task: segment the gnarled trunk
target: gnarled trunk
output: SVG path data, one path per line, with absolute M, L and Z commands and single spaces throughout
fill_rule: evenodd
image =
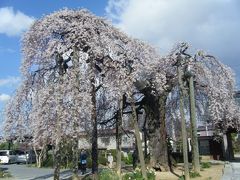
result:
M 150 152 L 151 156 L 150 163 L 152 167 L 158 170 L 164 171 L 168 171 L 169 169 L 168 150 L 167 141 L 166 124 L 165 126 L 166 116 L 166 102 L 168 93 L 163 93 L 159 98 L 155 96 L 150 95 L 145 98 L 148 99 L 147 106 L 147 113 L 146 111 L 149 120 L 148 121 L 148 129 L 150 144 Z

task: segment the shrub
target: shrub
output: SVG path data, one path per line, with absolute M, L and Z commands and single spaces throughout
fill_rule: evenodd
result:
M 201 168 L 210 168 L 211 166 L 210 162 L 202 162 L 201 164 Z
M 105 156 L 101 155 L 98 157 L 98 163 L 103 165 L 107 165 L 108 160 L 107 159 Z
M 119 178 L 117 174 L 113 170 L 109 169 L 103 169 L 99 174 L 99 180 L 119 180 Z
M 138 168 L 136 168 L 134 172 L 127 173 L 123 176 L 123 180 L 144 180 L 144 178 L 142 176 L 141 170 Z M 155 176 L 155 171 L 152 169 L 147 169 L 147 179 L 150 180 L 155 180 L 156 174 Z
M 127 157 L 124 157 L 122 153 L 122 161 L 126 164 L 128 165 L 133 164 L 133 159 L 131 153 L 129 153 L 128 152 Z
M 189 172 L 190 178 L 201 177 L 201 175 L 200 174 L 196 172 L 190 172 L 192 171 Z
M 91 156 L 88 156 L 87 159 L 87 168 L 91 168 L 92 166 L 92 160 Z
M 0 169 L 0 178 L 8 178 L 13 176 L 8 172 Z
M 189 174 L 190 178 L 202 177 L 201 176 L 199 173 L 193 172 L 190 171 Z M 185 178 L 185 176 L 183 175 L 181 176 L 180 176 L 178 180 L 184 180 Z
M 53 167 L 54 164 L 53 159 L 53 155 L 52 154 L 48 154 L 47 158 L 42 162 L 42 166 L 45 167 Z
M 182 176 L 180 176 L 178 180 L 184 180 L 185 178 L 183 174 Z

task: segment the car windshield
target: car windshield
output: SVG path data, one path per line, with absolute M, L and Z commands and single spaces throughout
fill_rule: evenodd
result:
M 7 152 L 5 151 L 1 151 L 0 154 L 0 156 L 7 156 Z

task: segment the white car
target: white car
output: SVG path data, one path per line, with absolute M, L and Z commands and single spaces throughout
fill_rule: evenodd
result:
M 10 150 L 0 150 L 0 163 L 5 164 L 15 163 L 17 158 L 17 157 L 14 151 Z
M 22 151 L 18 150 L 19 151 L 16 151 L 17 158 L 16 161 L 17 164 L 24 163 L 35 163 L 36 161 L 36 157 L 34 151 L 30 150 L 26 151 Z

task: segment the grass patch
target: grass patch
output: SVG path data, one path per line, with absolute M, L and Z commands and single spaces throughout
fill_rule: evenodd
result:
M 189 174 L 190 178 L 192 179 L 193 178 L 200 177 L 202 176 L 198 173 L 190 171 Z M 181 176 L 180 176 L 178 180 L 185 180 L 185 176 L 183 175 Z
M 190 171 L 189 176 L 190 174 L 190 178 L 202 177 L 201 176 L 199 173 Z
M 210 168 L 211 167 L 211 163 L 209 162 L 202 162 L 201 164 L 201 168 L 205 169 L 206 168 Z
M 99 180 L 111 180 L 109 179 L 114 180 L 119 180 L 120 179 L 115 171 L 114 171 L 110 169 L 103 169 L 99 174 Z

